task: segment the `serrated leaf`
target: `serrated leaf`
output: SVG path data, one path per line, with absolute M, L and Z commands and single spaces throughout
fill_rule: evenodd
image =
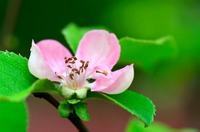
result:
M 93 92 L 89 93 L 89 97 L 94 97 L 107 99 L 113 102 L 123 108 L 129 112 L 133 115 L 137 117 L 144 122 L 147 126 L 151 124 L 153 122 L 155 113 L 156 110 L 154 105 L 152 101 L 148 98 L 140 94 L 133 91 L 127 90 L 126 91 L 120 94 L 112 95 L 96 93 Z
M 36 80 L 29 72 L 27 63 L 27 59 L 21 56 L 10 52 L 6 52 L 0 51 L 0 93 L 0 100 L 16 101 L 20 101 L 24 99 L 29 95 L 31 91 L 30 87 L 35 80 Z
M 18 103 L 4 102 L 0 102 L 0 131 L 3 132 L 13 132 L 17 131 L 22 132 L 26 132 L 28 127 L 27 128 L 28 122 L 27 111 L 26 104 L 24 103 Z
M 158 122 L 153 123 L 153 124 L 148 127 L 144 127 L 144 125 L 140 122 L 136 120 L 131 120 L 133 121 L 130 121 L 126 129 L 126 132 L 198 132 L 198 130 L 189 128 L 178 129 L 172 128 L 162 123 Z
M 91 118 L 90 117 L 87 107 L 87 105 L 85 103 L 81 102 L 80 102 L 76 104 L 75 103 L 74 108 L 75 112 L 80 119 L 86 121 L 87 121 Z
M 85 33 L 90 30 L 95 29 L 103 29 L 105 28 L 100 26 L 92 27 L 80 27 L 73 23 L 71 23 L 65 27 L 62 31 L 62 33 L 64 36 L 67 42 L 74 53 L 75 53 L 78 46 L 79 42 Z
M 169 60 L 175 57 L 176 57 L 177 51 L 174 39 L 171 37 L 165 37 L 155 40 L 140 40 L 126 37 L 120 39 L 121 49 L 121 55 L 119 63 L 124 64 L 128 64 L 133 63 L 137 66 L 146 70 L 147 69 L 151 69 L 158 63 L 164 61 Z

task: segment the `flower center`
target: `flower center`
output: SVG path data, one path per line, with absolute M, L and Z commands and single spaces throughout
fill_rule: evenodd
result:
M 91 88 L 92 85 L 95 80 L 95 76 L 97 77 L 96 73 L 97 74 L 98 74 L 106 76 L 109 74 L 107 71 L 101 68 L 93 68 L 93 70 L 89 69 L 89 61 L 80 60 L 73 56 L 73 57 L 68 58 L 66 57 L 64 58 L 65 70 L 63 73 L 59 74 L 55 73 L 60 82 L 61 90 L 63 95 L 68 98 L 72 96 L 70 95 L 76 94 L 78 98 L 83 98 L 86 96 L 88 88 Z
M 87 69 L 89 65 L 89 61 L 78 60 L 75 56 L 69 58 L 65 57 L 64 59 L 66 67 L 66 68 L 65 72 L 61 75 L 56 74 L 59 79 L 60 79 L 61 83 L 61 84 L 63 87 L 67 87 L 73 89 L 78 89 L 84 87 L 85 83 L 86 83 L 87 75 L 86 76 Z
M 89 61 L 78 60 L 76 59 L 78 58 L 74 57 L 69 58 L 65 57 L 64 60 L 65 58 L 65 62 L 67 70 L 70 71 L 69 74 L 69 78 L 72 80 L 76 79 L 75 78 L 75 76 L 78 76 L 84 73 L 88 67 Z

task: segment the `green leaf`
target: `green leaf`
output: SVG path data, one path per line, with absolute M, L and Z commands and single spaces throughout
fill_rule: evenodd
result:
M 133 91 L 127 90 L 126 91 L 120 94 L 110 95 L 97 93 L 91 92 L 88 96 L 90 97 L 94 97 L 107 99 L 113 102 L 123 108 L 143 121 L 147 126 L 151 124 L 153 122 L 155 113 L 156 110 L 154 105 L 151 100 L 144 96 L 140 94 Z
M 58 92 L 58 88 L 56 86 L 53 82 L 46 79 L 39 79 L 33 83 L 30 89 L 33 91 L 31 92 Z
M 0 83 L 0 100 L 16 101 L 20 101 L 24 99 L 29 95 L 31 91 L 30 87 L 35 80 L 35 79 L 29 72 L 27 63 L 27 59 L 21 56 L 10 52 L 6 52 L 0 51 Z
M 76 104 L 75 103 L 74 108 L 75 112 L 79 118 L 85 121 L 89 121 L 90 117 L 87 107 L 87 105 L 85 103 L 81 102 L 80 102 Z
M 158 63 L 164 61 L 169 60 L 175 58 L 177 53 L 177 49 L 173 38 L 171 37 L 165 37 L 155 40 L 141 40 L 125 37 L 127 38 L 124 38 L 120 39 L 121 49 L 121 55 L 119 63 L 124 64 L 128 64 L 133 63 L 137 66 L 146 70 L 151 69 Z
M 197 130 L 195 129 L 186 128 L 182 129 L 178 129 L 172 128 L 164 124 L 157 122 L 154 123 L 148 127 L 144 127 L 142 123 L 136 120 L 131 120 L 133 121 L 130 121 L 126 129 L 126 132 L 197 132 Z
M 27 111 L 26 104 L 24 103 L 16 103 L 4 102 L 0 102 L 0 131 L 3 132 L 13 132 L 17 131 L 22 132 L 26 132 L 27 130 L 28 121 L 27 118 Z
M 80 40 L 84 34 L 86 32 L 90 30 L 90 28 L 81 28 L 76 25 L 72 23 L 68 25 L 62 30 L 62 33 L 64 36 L 70 47 L 74 53 L 75 53 L 78 46 Z
M 101 26 L 89 27 L 80 27 L 73 23 L 71 23 L 65 27 L 62 31 L 62 33 L 64 36 L 67 42 L 74 53 L 75 53 L 78 46 L 79 42 L 85 33 L 90 30 L 95 29 L 105 29 L 105 28 Z
M 62 101 L 64 102 L 61 102 L 58 108 L 59 113 L 61 117 L 66 118 L 68 117 L 71 112 L 70 103 L 69 105 L 66 101 Z

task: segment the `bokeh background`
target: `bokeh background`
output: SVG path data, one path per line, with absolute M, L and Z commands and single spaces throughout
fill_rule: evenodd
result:
M 0 0 L 0 46 L 1 50 L 7 50 L 16 52 L 28 57 L 32 39 L 36 41 L 47 38 L 56 39 L 65 44 L 66 42 L 60 31 L 68 24 L 73 22 L 81 26 L 105 26 L 120 37 L 128 36 L 140 39 L 154 39 L 168 35 L 173 36 L 176 42 L 178 53 L 176 58 L 157 64 L 153 67 L 147 70 L 141 68 L 136 66 L 135 79 L 131 88 L 147 96 L 153 100 L 157 107 L 157 114 L 155 120 L 162 122 L 176 128 L 190 127 L 191 128 L 200 128 L 200 52 L 200 0 L 164 0 L 166 1 L 157 0 L 72 0 Z M 129 120 L 133 118 L 130 114 L 111 103 L 103 101 L 96 100 L 88 102 L 90 112 L 92 117 L 91 121 L 85 123 L 91 131 L 100 132 L 104 131 L 123 132 Z M 29 132 L 56 132 L 54 131 L 64 132 L 68 131 L 71 132 L 76 131 L 69 121 L 60 118 L 56 110 L 45 101 L 33 97 L 29 97 L 28 102 L 30 118 Z

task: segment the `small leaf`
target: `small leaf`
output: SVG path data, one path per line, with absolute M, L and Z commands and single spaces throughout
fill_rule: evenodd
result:
M 130 121 L 126 129 L 126 132 L 198 132 L 198 130 L 189 128 L 178 129 L 172 128 L 166 125 L 159 122 L 156 122 L 151 125 L 148 127 L 144 127 L 142 123 L 136 120 L 131 120 L 133 121 Z
M 126 37 L 120 39 L 121 49 L 121 55 L 119 63 L 124 64 L 128 64 L 133 63 L 137 66 L 146 70 L 146 69 L 150 69 L 154 67 L 158 62 L 169 60 L 175 57 L 176 57 L 177 51 L 177 49 L 173 38 L 171 37 L 165 37 L 155 40 L 140 40 Z
M 36 80 L 29 72 L 27 63 L 27 59 L 21 56 L 10 52 L 6 52 L 0 51 L 0 93 L 0 100 L 19 101 L 25 99 L 31 92 L 31 91 L 30 87 L 35 80 Z
M 87 105 L 85 103 L 81 102 L 78 103 L 74 105 L 75 112 L 79 118 L 85 121 L 89 121 L 90 117 L 87 107 Z
M 3 132 L 15 132 L 16 130 L 20 132 L 27 132 L 28 125 L 27 108 L 25 103 L 18 103 L 4 102 L 0 102 L 0 131 Z
M 155 113 L 155 107 L 151 100 L 144 96 L 138 93 L 128 90 L 126 90 L 126 91 L 120 94 L 112 95 L 103 94 L 91 92 L 89 95 L 89 97 L 94 97 L 107 99 L 113 102 L 123 108 L 143 121 L 147 126 L 151 124 L 153 122 Z
M 72 97 L 72 99 L 68 99 L 67 102 L 70 104 L 76 104 L 80 102 L 82 100 L 75 98 Z
M 78 46 L 79 42 L 85 33 L 90 30 L 95 29 L 105 29 L 105 28 L 101 26 L 91 27 L 79 27 L 75 24 L 73 23 L 71 23 L 65 27 L 62 31 L 62 33 L 64 36 L 67 42 L 74 53 L 75 53 Z
M 71 109 L 69 104 L 65 101 L 64 101 L 62 102 L 61 102 L 58 108 L 59 113 L 61 117 L 66 118 L 68 117 L 71 112 Z

